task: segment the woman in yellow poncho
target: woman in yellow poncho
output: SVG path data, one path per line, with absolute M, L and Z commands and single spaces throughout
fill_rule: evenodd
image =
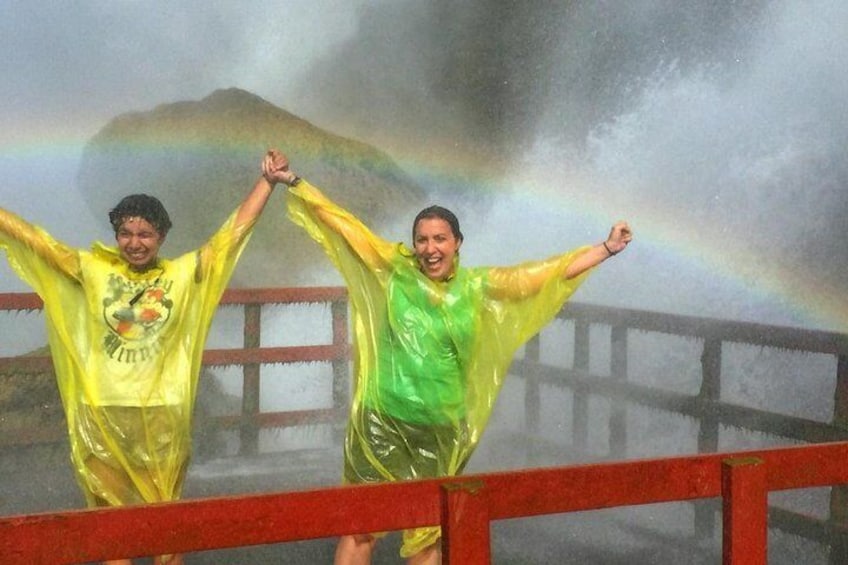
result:
M 73 467 L 89 506 L 110 506 L 178 500 L 190 455 L 191 420 L 205 339 L 221 295 L 277 180 L 271 155 L 264 156 L 263 173 L 240 206 L 202 247 L 170 261 L 158 255 L 172 222 L 158 199 L 141 193 L 124 198 L 108 215 L 115 232 L 117 248 L 95 243 L 90 251 L 74 249 L 56 240 L 39 228 L 0 207 L 0 247 L 6 251 L 11 266 L 43 299 L 50 348 L 67 421 Z M 182 563 L 181 556 L 157 557 L 155 562 Z
M 463 238 L 456 215 L 436 205 L 421 211 L 413 222 L 413 249 L 380 239 L 352 215 L 326 198 L 318 189 L 295 176 L 286 165 L 283 179 L 289 186 L 288 215 L 320 244 L 346 280 L 350 295 L 355 346 L 355 387 L 345 444 L 344 482 L 363 483 L 456 475 L 462 471 L 481 436 L 515 351 L 552 319 L 583 280 L 588 270 L 627 247 L 632 236 L 625 221 L 615 224 L 605 242 L 544 260 L 506 268 L 459 268 L 458 259 Z M 438 526 L 405 531 L 401 554 L 412 563 L 438 563 Z M 369 563 L 376 539 L 373 535 L 344 536 L 337 547 L 336 564 Z

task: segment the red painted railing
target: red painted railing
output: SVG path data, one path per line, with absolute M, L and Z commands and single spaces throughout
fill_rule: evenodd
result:
M 239 414 L 215 417 L 221 429 L 231 428 L 240 430 L 240 454 L 256 454 L 260 429 L 300 425 L 304 423 L 343 422 L 347 412 L 348 369 L 350 354 L 347 312 L 347 291 L 341 287 L 308 287 L 304 288 L 274 288 L 228 289 L 221 300 L 221 306 L 242 306 L 244 311 L 243 344 L 241 348 L 219 349 L 206 349 L 203 360 L 205 366 L 238 365 L 242 367 L 242 406 Z M 323 409 L 295 411 L 261 412 L 260 407 L 260 365 L 277 363 L 287 364 L 314 361 L 332 363 L 333 379 L 333 406 Z M 311 304 L 315 303 L 328 304 L 331 310 L 332 344 L 276 347 L 260 347 L 262 305 Z M 6 357 L 0 357 L 0 373 L 28 374 L 52 371 L 52 362 L 49 354 Z M 62 440 L 66 433 L 60 426 L 35 429 L 23 429 L 0 438 L 0 447 L 19 446 Z M 0 293 L 0 311 L 39 311 L 43 306 L 42 301 L 34 293 Z
M 772 490 L 846 484 L 844 442 L 772 450 L 715 454 L 719 426 L 741 427 L 810 442 L 843 440 L 848 416 L 848 339 L 838 334 L 572 304 L 561 314 L 575 325 L 573 367 L 564 370 L 539 363 L 539 340 L 528 343 L 524 357 L 514 363 L 514 372 L 525 379 L 527 430 L 532 434 L 538 426 L 539 384 L 573 389 L 573 446 L 579 454 L 587 440 L 588 397 L 598 395 L 612 399 L 609 427 L 611 457 L 625 459 L 627 440 L 621 403 L 635 403 L 695 418 L 700 424 L 698 450 L 709 455 L 467 476 L 458 479 L 180 502 L 157 506 L 10 517 L 0 520 L 0 563 L 20 557 L 21 562 L 76 562 L 109 557 L 192 551 L 307 539 L 441 523 L 444 529 L 445 556 L 455 563 L 487 563 L 489 520 L 629 505 L 723 497 L 725 563 L 764 563 L 766 513 L 773 522 L 786 523 L 786 513 L 765 507 L 765 494 Z M 227 426 L 240 429 L 241 454 L 256 453 L 258 432 L 264 427 L 343 421 L 347 407 L 348 372 L 347 297 L 341 288 L 229 290 L 222 304 L 244 306 L 244 347 L 208 350 L 204 359 L 207 365 L 243 365 L 242 413 L 220 419 Z M 833 421 L 825 423 L 733 405 L 720 398 L 722 342 L 742 343 L 834 355 L 838 358 Z M 693 338 L 703 342 L 701 389 L 695 396 L 653 389 L 627 381 L 628 334 L 630 330 L 665 333 Z M 333 363 L 333 407 L 295 412 L 260 412 L 259 365 L 315 360 Z M 260 347 L 260 310 L 263 304 L 329 302 L 332 312 L 332 344 L 294 347 Z M 589 327 L 593 324 L 609 325 L 611 345 L 609 379 L 589 374 Z M 829 521 L 810 519 L 811 528 L 825 529 L 825 534 L 811 534 L 815 540 L 836 532 L 844 540 L 846 505 L 834 500 Z M 48 356 L 0 358 L 0 370 L 39 372 L 51 369 Z M 0 294 L 0 310 L 37 310 L 42 304 L 33 294 Z M 0 446 L 18 445 L 53 439 L 25 433 L 0 439 Z M 701 507 L 695 522 L 711 523 L 711 509 Z M 844 486 L 833 491 L 844 496 Z
M 766 565 L 767 493 L 771 491 L 848 483 L 848 442 L 797 447 L 472 475 L 457 478 L 334 488 L 309 491 L 197 500 L 155 505 L 9 517 L 0 519 L 0 559 L 5 563 L 77 563 L 112 558 L 177 553 L 284 542 L 440 524 L 444 532 L 442 543 L 444 563 L 469 565 L 490 563 L 489 524 L 497 520 L 625 506 L 721 497 L 723 508 L 723 564 Z

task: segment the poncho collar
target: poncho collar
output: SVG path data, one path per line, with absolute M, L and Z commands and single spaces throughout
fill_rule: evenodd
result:
M 130 268 L 128 263 L 122 257 L 118 248 L 114 246 L 110 246 L 96 240 L 92 245 L 92 254 L 97 257 L 123 269 L 128 278 L 133 279 L 149 279 L 151 275 L 157 277 L 161 275 L 163 271 L 162 258 L 156 258 L 156 265 L 142 272 L 137 272 Z

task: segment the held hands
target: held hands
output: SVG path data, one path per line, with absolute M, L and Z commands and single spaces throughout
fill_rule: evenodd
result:
M 632 239 L 632 232 L 627 221 L 620 221 L 614 224 L 607 239 L 603 244 L 604 246 L 611 256 L 617 254 L 626 248 Z
M 285 154 L 275 149 L 269 149 L 264 158 L 261 165 L 263 177 L 272 185 L 281 182 L 290 185 L 298 177 L 289 169 L 289 161 Z

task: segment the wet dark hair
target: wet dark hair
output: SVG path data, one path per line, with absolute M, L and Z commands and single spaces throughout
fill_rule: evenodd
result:
M 462 233 L 460 229 L 459 222 L 455 214 L 449 210 L 443 207 L 437 205 L 433 205 L 422 210 L 417 214 L 413 223 L 412 236 L 413 244 L 415 240 L 415 230 L 420 220 L 425 219 L 441 219 L 448 223 L 454 236 L 457 240 L 462 241 L 463 237 Z
M 161 202 L 155 197 L 145 194 L 134 194 L 124 197 L 109 213 L 109 220 L 116 234 L 125 220 L 130 217 L 139 217 L 150 223 L 163 238 L 172 226 L 169 216 Z

